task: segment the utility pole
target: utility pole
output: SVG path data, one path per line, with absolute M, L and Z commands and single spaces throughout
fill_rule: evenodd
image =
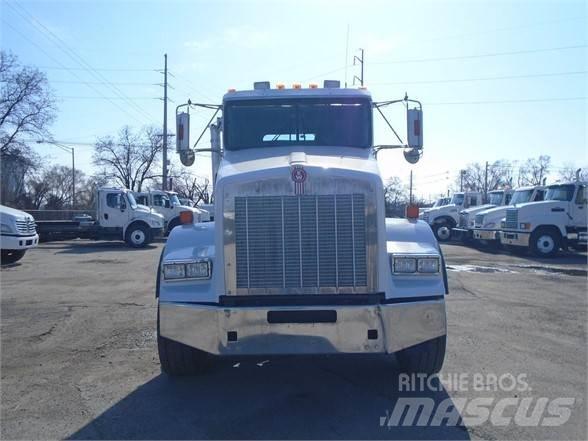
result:
M 164 104 L 163 127 L 163 169 L 162 190 L 165 191 L 167 190 L 168 169 L 167 150 L 167 100 L 167 54 L 164 54 Z
M 412 205 L 413 199 L 413 172 L 411 169 L 410 174 L 410 184 L 409 189 L 410 187 L 409 194 L 409 205 Z
M 76 202 L 75 193 L 75 148 L 55 141 L 49 140 L 37 140 L 36 143 L 39 144 L 50 144 L 54 145 L 71 154 L 72 166 L 72 188 L 71 199 L 72 209 L 75 209 Z
M 460 170 L 460 192 L 463 192 L 463 181 L 466 171 L 464 170 Z
M 487 201 L 488 183 L 488 171 L 489 165 L 487 160 L 485 163 L 485 169 L 484 188 L 484 201 Z
M 361 86 L 364 86 L 364 49 L 360 48 L 361 56 L 362 57 L 354 56 L 353 65 L 356 65 L 356 61 L 360 63 L 360 77 L 354 76 L 353 80 L 353 84 L 355 84 L 355 80 L 357 79 L 360 83 Z

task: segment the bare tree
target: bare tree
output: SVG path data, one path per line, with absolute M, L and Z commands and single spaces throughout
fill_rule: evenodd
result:
M 183 170 L 173 177 L 173 187 L 176 192 L 178 192 L 179 196 L 193 200 L 196 204 L 201 203 L 210 203 L 210 182 L 208 178 L 196 176 L 184 170 Z
M 398 177 L 389 178 L 384 188 L 384 194 L 386 209 L 386 216 L 403 216 L 405 207 L 409 200 L 407 189 L 406 187 Z
M 551 166 L 551 158 L 547 155 L 541 155 L 537 158 L 529 158 L 519 169 L 519 185 L 541 185 L 544 179 L 548 177 Z
M 105 178 L 133 191 L 141 191 L 144 183 L 162 175 L 154 170 L 159 163 L 158 157 L 162 150 L 162 138 L 156 132 L 155 127 L 147 127 L 135 134 L 129 126 L 124 126 L 119 132 L 117 140 L 111 137 L 101 138 L 96 142 L 93 163 L 102 169 L 100 174 Z
M 581 181 L 588 181 L 588 165 L 581 168 L 577 167 L 571 163 L 566 163 L 563 168 L 558 171 L 558 181 L 570 182 L 576 180 L 577 170 L 580 169 L 579 176 L 578 176 Z
M 13 202 L 23 194 L 25 189 L 24 177 L 38 166 L 38 158 L 26 143 L 25 137 L 50 137 L 48 128 L 55 118 L 56 110 L 53 97 L 48 84 L 45 74 L 35 68 L 22 66 L 18 63 L 17 57 L 4 51 L 0 51 L 0 159 L 2 163 L 2 191 L 0 196 L 2 201 Z
M 485 188 L 489 191 L 505 187 L 512 187 L 514 182 L 514 169 L 511 162 L 504 160 L 498 160 L 488 165 L 487 175 L 486 172 L 486 164 L 478 163 L 470 163 L 463 171 L 463 177 L 458 174 L 456 179 L 457 187 L 460 189 L 463 178 L 463 191 L 484 191 Z

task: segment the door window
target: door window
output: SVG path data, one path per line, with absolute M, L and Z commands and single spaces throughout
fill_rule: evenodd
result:
M 579 205 L 582 205 L 586 204 L 586 186 L 583 185 L 579 187 L 576 198 L 575 202 Z
M 108 207 L 115 208 L 120 208 L 121 206 L 121 194 L 119 193 L 108 193 L 106 197 L 106 202 Z
M 153 195 L 153 205 L 156 206 L 160 206 L 160 207 L 164 206 L 163 200 L 163 196 L 161 195 L 155 194 L 157 195 Z

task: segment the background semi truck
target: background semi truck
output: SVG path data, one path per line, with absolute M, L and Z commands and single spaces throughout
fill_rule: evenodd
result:
M 38 245 L 39 236 L 36 231 L 36 226 L 34 218 L 29 214 L 19 210 L 2 205 L 0 205 L 0 219 L 1 227 L 0 240 L 1 260 L 2 264 L 8 264 L 16 262 L 24 257 L 27 250 Z
M 374 152 L 386 148 L 402 148 L 412 164 L 420 157 L 422 146 L 422 113 L 418 102 L 407 99 L 375 103 L 366 89 L 341 88 L 336 81 L 326 81 L 323 89 L 315 85 L 271 88 L 268 82 L 256 83 L 253 90 L 227 92 L 221 106 L 189 103 L 177 108 L 177 147 L 183 164 L 192 165 L 198 148 L 188 143 L 189 110 L 204 108 L 223 114 L 210 127 L 212 152 L 214 192 L 215 222 L 183 224 L 171 231 L 158 268 L 158 347 L 162 371 L 174 375 L 197 373 L 209 363 L 211 356 L 350 353 L 365 354 L 395 354 L 404 370 L 429 374 L 439 371 L 443 363 L 446 340 L 445 296 L 447 289 L 445 267 L 439 246 L 427 223 L 414 219 L 385 219 L 384 187 Z M 407 107 L 407 141 L 396 145 L 374 145 L 372 123 L 373 109 L 400 102 Z
M 479 206 L 482 204 L 482 194 L 479 192 L 455 192 L 452 196 L 449 204 L 436 207 L 423 212 L 419 217 L 429 224 L 438 241 L 448 241 L 452 235 L 452 230 L 459 224 L 459 213 L 464 208 Z
M 502 219 L 504 218 L 508 207 L 529 202 L 536 202 L 544 200 L 545 190 L 543 186 L 527 187 L 521 187 L 516 189 L 513 194 L 509 205 L 499 206 L 482 211 L 478 213 L 474 216 L 474 221 L 473 238 L 475 242 L 491 245 L 495 245 L 500 243 L 499 232 Z
M 37 223 L 38 231 L 42 241 L 61 240 L 76 238 L 81 238 L 97 240 L 124 240 L 129 246 L 138 248 L 148 245 L 154 237 L 162 235 L 164 226 L 164 217 L 137 203 L 132 192 L 126 189 L 116 188 L 100 188 L 97 192 L 97 206 L 95 211 L 82 213 L 69 211 L 49 211 L 39 210 L 34 212 L 38 218 Z
M 528 250 L 534 255 L 540 257 L 554 257 L 560 249 L 568 247 L 577 248 L 585 247 L 587 228 L 587 208 L 586 182 L 573 182 L 550 185 L 546 187 L 545 201 L 539 202 L 531 202 L 507 208 L 505 220 L 501 224 L 500 240 L 502 244 L 514 250 Z

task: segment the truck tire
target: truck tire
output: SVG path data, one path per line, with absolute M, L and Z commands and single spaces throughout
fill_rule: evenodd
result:
M 547 227 L 539 227 L 530 235 L 529 246 L 532 254 L 537 257 L 554 257 L 559 251 L 561 244 L 561 235 L 555 228 Z
M 1 250 L 1 264 L 11 264 L 16 262 L 20 260 L 25 254 L 26 250 Z
M 442 367 L 444 360 L 446 348 L 446 335 L 442 336 L 402 350 L 396 353 L 396 357 L 402 370 L 407 373 L 421 373 L 431 375 L 440 371 Z
M 174 228 L 179 225 L 180 225 L 180 222 L 179 217 L 175 217 L 177 218 L 172 219 L 169 224 L 168 227 L 166 234 L 166 235 L 170 236 L 169 235 L 173 229 Z
M 144 225 L 140 223 L 137 223 L 130 225 L 126 232 L 125 240 L 129 246 L 136 248 L 140 248 L 144 247 L 150 243 L 151 239 L 150 230 Z
M 203 373 L 210 369 L 212 365 L 212 359 L 210 355 L 204 352 L 161 336 L 159 330 L 159 308 L 158 306 L 157 325 L 157 338 L 159 359 L 162 371 L 168 375 L 173 376 L 184 376 L 195 375 Z
M 451 226 L 446 220 L 441 222 L 432 224 L 432 229 L 435 236 L 439 242 L 444 242 L 448 241 L 451 237 Z

